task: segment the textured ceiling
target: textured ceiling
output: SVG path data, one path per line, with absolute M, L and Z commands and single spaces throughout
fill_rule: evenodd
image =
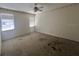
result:
M 28 12 L 29 13 L 36 14 L 33 9 L 34 7 L 34 3 L 0 3 L 0 7 L 10 9 L 21 11 Z M 44 7 L 40 9 L 44 11 L 41 12 L 46 11 L 52 9 L 58 8 L 64 6 L 69 5 L 66 3 L 38 3 L 38 7 Z

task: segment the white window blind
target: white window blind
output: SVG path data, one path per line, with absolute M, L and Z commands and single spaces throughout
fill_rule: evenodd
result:
M 1 23 L 2 31 L 13 30 L 14 30 L 14 15 L 12 14 L 8 14 L 2 13 L 1 15 L 0 13 L 1 19 Z

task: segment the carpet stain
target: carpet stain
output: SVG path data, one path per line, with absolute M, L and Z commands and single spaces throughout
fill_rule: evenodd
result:
M 79 56 L 79 42 L 74 41 L 62 38 L 57 37 L 44 34 L 35 32 L 33 33 L 32 33 L 27 36 L 27 35 L 22 37 L 18 37 L 10 40 L 3 41 L 2 44 L 2 55 L 5 56 Z

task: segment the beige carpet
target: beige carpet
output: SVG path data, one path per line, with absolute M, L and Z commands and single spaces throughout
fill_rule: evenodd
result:
M 56 56 L 62 56 L 65 55 L 63 56 L 69 55 L 67 56 L 72 55 L 79 55 L 79 42 L 72 41 L 67 39 L 60 38 L 52 36 L 39 33 L 31 33 L 31 34 L 24 36 L 13 39 L 7 40 L 2 42 L 2 55 L 5 56 L 53 56 L 51 55 Z

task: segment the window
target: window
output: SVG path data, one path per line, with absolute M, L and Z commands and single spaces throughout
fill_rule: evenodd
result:
M 13 30 L 14 30 L 14 18 L 12 14 L 1 14 L 1 23 L 2 31 Z
M 34 27 L 35 25 L 35 21 L 34 16 L 30 16 L 30 27 Z

